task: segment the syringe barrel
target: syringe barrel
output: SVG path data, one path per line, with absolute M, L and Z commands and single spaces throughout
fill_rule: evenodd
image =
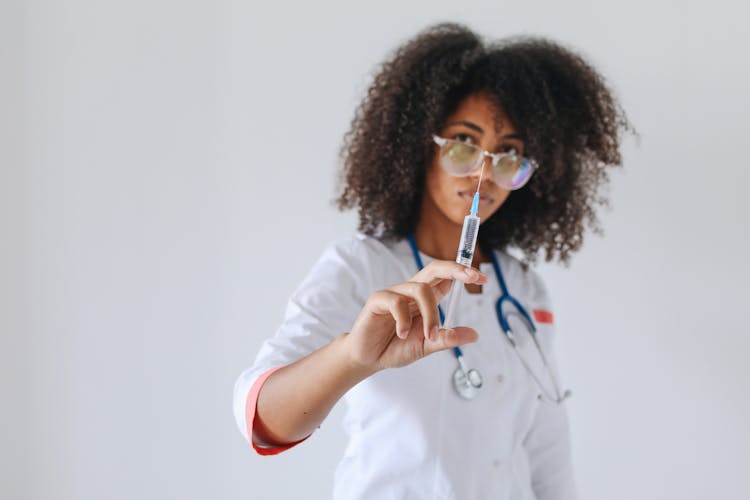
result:
M 456 258 L 456 262 L 465 266 L 471 266 L 473 259 L 478 233 L 480 219 L 475 215 L 470 214 L 465 217 L 460 241 Z M 447 312 L 443 324 L 443 328 L 451 328 L 456 325 L 454 323 L 454 317 L 458 308 L 459 298 L 464 284 L 460 281 L 454 280 L 445 302 Z
M 456 258 L 456 262 L 467 266 L 471 266 L 475 249 L 480 222 L 479 216 L 471 215 L 467 215 L 464 220 L 461 237 Z

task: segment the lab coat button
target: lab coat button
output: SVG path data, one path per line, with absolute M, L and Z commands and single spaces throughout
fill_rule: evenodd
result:
M 504 378 L 502 374 L 498 374 L 497 376 L 497 380 L 500 384 L 501 383 L 504 381 Z
M 501 467 L 500 466 L 500 460 L 496 459 L 494 459 L 493 462 L 493 466 L 497 468 Z

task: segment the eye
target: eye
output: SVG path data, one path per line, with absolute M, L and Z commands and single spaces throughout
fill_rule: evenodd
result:
M 500 147 L 498 153 L 517 154 L 523 157 L 523 153 L 522 148 L 517 146 L 518 145 L 510 144 L 505 144 Z
M 453 138 L 458 141 L 461 142 L 469 144 L 475 144 L 475 142 L 472 136 L 468 134 L 464 133 L 458 133 L 460 134 L 455 134 Z

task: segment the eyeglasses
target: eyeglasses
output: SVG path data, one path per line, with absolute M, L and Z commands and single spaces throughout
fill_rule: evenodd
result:
M 441 167 L 450 175 L 462 177 L 467 176 L 481 167 L 485 157 L 491 158 L 493 180 L 504 189 L 513 190 L 519 189 L 525 185 L 539 166 L 532 160 L 518 155 L 515 150 L 505 153 L 491 153 L 471 144 L 452 139 L 446 139 L 433 134 L 433 140 L 440 148 L 440 154 L 439 158 Z

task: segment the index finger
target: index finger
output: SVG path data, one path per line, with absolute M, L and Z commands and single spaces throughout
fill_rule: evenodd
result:
M 463 265 L 453 261 L 438 260 L 434 260 L 417 273 L 410 281 L 420 282 L 434 285 L 445 279 L 457 280 L 465 283 L 474 284 L 482 284 L 486 282 L 488 278 L 485 274 L 475 268 Z

